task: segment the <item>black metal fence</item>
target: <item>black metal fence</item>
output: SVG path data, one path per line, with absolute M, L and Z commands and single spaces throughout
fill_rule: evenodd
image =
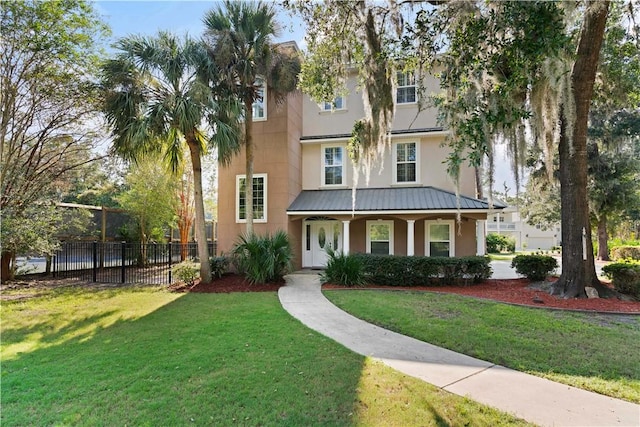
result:
M 72 277 L 87 281 L 99 283 L 143 284 L 172 284 L 171 266 L 185 259 L 197 259 L 197 243 L 189 243 L 184 245 L 177 243 L 160 244 L 156 243 L 150 244 L 119 242 L 64 242 L 61 248 L 53 256 L 51 269 L 54 277 Z M 210 256 L 216 255 L 216 242 L 208 242 Z

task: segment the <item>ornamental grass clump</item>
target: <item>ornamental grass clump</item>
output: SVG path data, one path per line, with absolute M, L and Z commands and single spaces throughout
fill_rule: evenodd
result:
M 321 272 L 320 279 L 322 283 L 331 283 L 346 286 L 361 286 L 366 283 L 362 264 L 359 258 L 355 256 L 345 254 L 328 248 L 327 253 L 329 257 L 325 271 Z
M 232 250 L 232 261 L 239 273 L 243 274 L 248 281 L 252 284 L 262 284 L 281 280 L 283 276 L 291 270 L 293 254 L 288 236 L 285 232 L 280 230 L 273 234 L 258 235 L 254 233 L 246 235 L 240 235 L 235 246 Z

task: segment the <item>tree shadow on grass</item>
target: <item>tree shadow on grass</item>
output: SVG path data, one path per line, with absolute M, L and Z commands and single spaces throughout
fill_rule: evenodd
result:
M 274 294 L 227 294 L 223 295 L 186 295 L 143 317 L 133 320 L 119 320 L 106 328 L 94 327 L 92 334 L 78 334 L 67 340 L 62 339 L 74 329 L 89 328 L 114 312 L 110 310 L 68 325 L 55 332 L 48 331 L 46 322 L 12 330 L 10 339 L 16 343 L 23 336 L 42 332 L 49 346 L 35 349 L 3 364 L 2 423 L 8 425 L 95 424 L 110 425 L 228 425 L 234 423 L 249 425 L 348 425 L 354 406 L 363 358 L 309 330 L 283 312 Z

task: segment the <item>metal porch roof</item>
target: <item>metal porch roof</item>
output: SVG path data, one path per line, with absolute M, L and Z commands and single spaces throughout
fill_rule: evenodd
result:
M 356 192 L 355 212 L 386 211 L 424 211 L 435 210 L 439 211 L 476 210 L 502 209 L 507 206 L 497 201 L 491 207 L 487 201 L 460 195 L 458 200 L 454 193 L 432 187 L 426 187 L 419 187 L 359 189 Z M 303 190 L 287 209 L 287 213 L 292 214 L 307 212 L 341 212 L 352 213 L 352 189 L 340 189 L 338 190 Z

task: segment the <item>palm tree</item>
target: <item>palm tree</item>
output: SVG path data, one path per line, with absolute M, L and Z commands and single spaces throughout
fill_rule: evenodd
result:
M 102 83 L 105 93 L 104 110 L 113 135 L 113 150 L 126 159 L 136 162 L 147 154 L 160 152 L 172 171 L 177 172 L 185 154 L 185 145 L 189 151 L 193 173 L 195 208 L 195 231 L 200 261 L 200 277 L 205 283 L 211 280 L 208 246 L 206 237 L 203 195 L 201 157 L 210 145 L 223 148 L 223 160 L 229 159 L 230 153 L 238 151 L 238 118 L 241 110 L 232 103 L 221 106 L 221 99 L 232 99 L 227 96 L 213 96 L 223 87 L 203 78 L 212 76 L 214 64 L 210 61 L 202 44 L 187 37 L 180 39 L 168 32 L 160 32 L 156 37 L 130 36 L 119 40 L 116 45 L 120 52 L 104 65 Z
M 278 104 L 284 102 L 288 94 L 296 89 L 298 76 L 300 69 L 300 60 L 294 52 L 286 51 L 271 41 L 279 32 L 279 27 L 275 19 L 275 11 L 272 5 L 260 2 L 231 1 L 226 0 L 223 5 L 206 13 L 204 18 L 205 30 L 205 42 L 208 46 L 210 56 L 219 70 L 223 72 L 228 85 L 233 88 L 236 97 L 242 103 L 244 111 L 244 135 L 243 142 L 246 154 L 246 175 L 245 179 L 246 197 L 246 232 L 250 235 L 253 231 L 253 187 L 253 166 L 254 150 L 252 138 L 253 118 L 253 106 L 256 101 L 261 99 L 265 86 Z

